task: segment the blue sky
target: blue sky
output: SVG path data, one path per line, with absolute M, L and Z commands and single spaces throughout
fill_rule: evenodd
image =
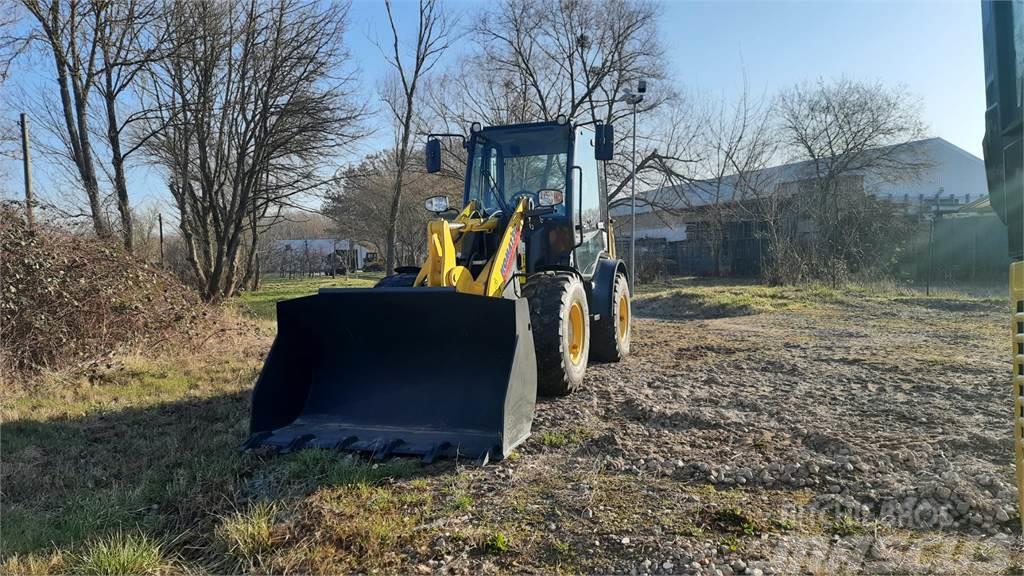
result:
M 771 95 L 796 83 L 813 79 L 845 77 L 902 86 L 921 99 L 923 117 L 932 135 L 944 138 L 980 157 L 984 108 L 983 72 L 979 1 L 967 1 L 703 1 L 670 0 L 663 3 L 660 33 L 665 45 L 669 71 L 680 88 L 707 97 L 733 99 L 742 89 L 744 73 L 754 95 Z M 389 32 L 382 0 L 353 0 L 348 43 L 355 60 L 362 72 L 365 97 L 376 106 L 376 86 L 386 69 L 375 40 L 387 41 Z M 395 0 L 400 32 L 408 38 L 415 34 L 415 0 Z M 133 172 L 146 199 L 161 198 L 161 179 L 150 170 L 138 169 Z M 447 3 L 451 10 L 466 21 L 483 3 L 462 0 Z M 386 123 L 375 137 L 361 148 L 365 150 L 389 141 Z M 16 161 L 1 159 L 6 174 L 21 175 Z M 37 183 L 46 185 L 45 162 L 38 158 Z M 11 79 L 8 84 L 33 81 L 29 74 Z M 452 61 L 464 45 L 457 43 L 446 59 Z M 21 190 L 19 183 L 5 186 L 10 193 Z M 35 74 L 51 74 L 53 69 L 43 66 Z M 16 121 L 15 111 L 3 110 Z M 653 83 L 648 90 L 660 89 Z

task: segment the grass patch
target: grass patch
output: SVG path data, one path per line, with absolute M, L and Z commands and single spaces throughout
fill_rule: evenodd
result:
M 487 537 L 484 543 L 484 548 L 488 553 L 495 554 L 506 554 L 510 549 L 510 543 L 508 537 L 502 532 L 498 531 L 491 534 Z
M 245 292 L 232 300 L 232 304 L 246 316 L 262 320 L 276 320 L 276 302 L 314 294 L 321 288 L 333 287 L 350 288 L 372 288 L 382 276 L 381 274 L 349 274 L 351 275 L 334 277 L 322 276 L 307 278 L 264 280 L 259 291 Z
M 74 558 L 70 571 L 72 573 L 87 575 L 141 575 L 156 574 L 167 570 L 169 562 L 164 558 L 160 544 L 143 534 L 122 532 L 118 531 L 106 537 L 95 540 L 87 544 L 85 551 Z
M 233 500 L 236 479 L 251 462 L 237 451 L 247 432 L 247 396 L 255 366 L 223 359 L 207 367 L 202 360 L 187 360 L 176 365 L 131 358 L 108 369 L 72 381 L 44 383 L 37 389 L 4 398 L 0 428 L 0 448 L 4 455 L 4 508 L 0 520 L 0 546 L 5 556 L 38 554 L 53 547 L 67 547 L 93 536 L 111 533 L 125 526 L 140 526 L 150 533 L 159 533 L 182 522 L 189 522 Z M 97 541 L 97 551 L 115 553 L 118 544 L 133 543 L 132 536 L 122 534 L 119 541 Z
M 245 511 L 237 512 L 230 516 L 223 518 L 217 533 L 218 540 L 225 551 L 242 565 L 251 569 L 262 566 L 262 557 L 272 549 L 273 543 L 272 530 L 278 507 L 273 503 L 257 503 Z
M 753 517 L 737 507 L 725 507 L 714 512 L 714 522 L 721 528 L 725 530 L 739 532 L 745 535 L 752 536 L 758 531 L 758 526 L 756 521 Z
M 543 445 L 551 447 L 560 447 L 572 444 L 580 444 L 590 437 L 590 432 L 582 428 L 577 428 L 567 432 L 545 431 L 541 433 L 540 440 Z
M 831 519 L 830 532 L 840 536 L 848 536 L 863 533 L 866 529 L 860 522 L 847 515 L 841 515 Z
M 649 285 L 641 288 L 634 302 L 634 309 L 638 315 L 674 319 L 728 317 L 763 313 L 814 308 L 845 302 L 844 289 L 834 290 L 826 286 L 813 284 L 796 286 L 768 286 L 736 282 L 724 283 L 701 282 L 693 279 L 682 279 L 667 283 Z
M 363 461 L 354 456 L 324 449 L 306 449 L 279 459 L 280 464 L 284 467 L 287 478 L 293 482 L 313 482 L 319 485 L 330 486 L 372 485 L 388 479 L 399 479 L 411 477 L 420 469 L 417 463 L 407 459 L 396 459 L 385 462 L 375 463 Z

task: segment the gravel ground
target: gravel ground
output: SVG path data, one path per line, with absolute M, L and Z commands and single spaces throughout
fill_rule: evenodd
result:
M 540 402 L 532 439 L 521 450 L 523 458 L 467 475 L 476 482 L 476 492 L 497 510 L 474 520 L 518 524 L 525 540 L 553 539 L 555 548 L 573 550 L 571 569 L 591 572 L 743 574 L 920 571 L 1019 571 L 1020 560 L 1013 474 L 1005 308 L 996 300 L 861 296 L 759 315 L 744 307 L 695 307 L 691 297 L 671 294 L 638 302 L 632 357 L 622 363 L 591 366 L 583 390 L 568 399 Z M 510 501 L 531 503 L 542 513 L 540 521 L 506 513 Z M 521 558 L 503 567 L 522 571 L 538 564 Z

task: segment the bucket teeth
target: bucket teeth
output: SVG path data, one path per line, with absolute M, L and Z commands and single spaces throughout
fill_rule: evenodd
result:
M 476 460 L 476 464 L 481 467 L 485 466 L 489 463 L 490 459 L 491 451 L 486 449 L 482 454 L 480 454 Z
M 345 438 L 335 444 L 334 448 L 337 450 L 345 450 L 358 441 L 358 436 L 351 435 Z
M 422 464 L 431 464 L 439 453 L 451 447 L 451 442 L 440 442 L 432 445 L 424 454 L 422 458 Z
M 396 439 L 384 445 L 380 450 L 376 451 L 372 454 L 371 458 L 378 461 L 386 459 L 399 446 L 405 442 L 400 439 Z
M 286 447 L 280 452 L 287 453 L 300 450 L 316 439 L 316 436 L 312 434 L 304 434 L 297 437 Z
M 264 431 L 252 434 L 242 446 L 243 451 L 253 450 L 263 444 L 273 433 L 269 431 Z

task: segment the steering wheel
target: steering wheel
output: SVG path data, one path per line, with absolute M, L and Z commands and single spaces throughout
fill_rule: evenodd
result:
M 518 205 L 518 199 L 521 197 L 527 197 L 532 199 L 532 203 L 534 207 L 539 206 L 539 193 L 535 191 L 527 190 L 521 190 L 511 195 L 511 201 L 510 208 L 514 209 L 514 207 Z

